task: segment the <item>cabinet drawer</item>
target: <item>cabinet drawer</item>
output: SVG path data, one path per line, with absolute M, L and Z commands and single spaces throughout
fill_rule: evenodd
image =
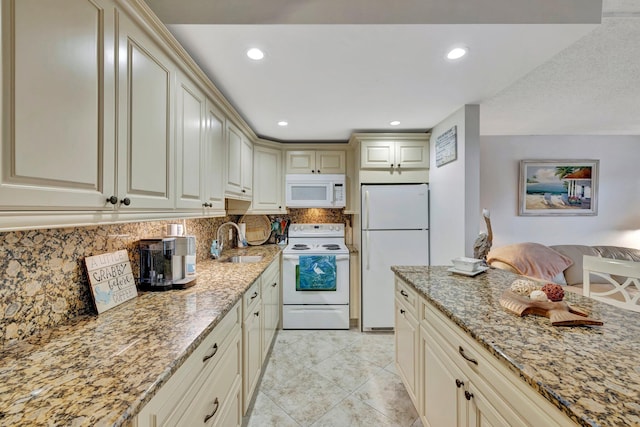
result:
M 257 279 L 243 295 L 243 302 L 244 318 L 246 318 L 252 311 L 261 301 L 261 278 Z
M 412 288 L 396 276 L 395 283 L 395 298 L 402 303 L 409 312 L 416 318 L 418 318 L 418 304 L 419 300 L 418 295 Z
M 262 280 L 265 281 L 272 283 L 278 279 L 279 273 L 279 262 L 280 260 L 278 256 L 265 270 L 262 275 Z
M 226 411 L 228 405 L 232 405 L 236 397 L 234 391 L 239 388 L 241 380 L 241 336 L 239 328 L 234 328 L 234 335 L 236 339 L 231 341 L 222 353 L 218 365 L 209 373 L 200 377 L 193 387 L 194 391 L 189 393 L 188 397 L 168 421 L 166 425 L 205 426 L 221 425 L 217 422 Z

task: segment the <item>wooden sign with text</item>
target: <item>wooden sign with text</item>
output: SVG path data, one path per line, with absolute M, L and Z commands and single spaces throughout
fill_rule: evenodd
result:
M 121 250 L 116 252 L 87 257 L 85 259 L 86 266 L 92 293 L 98 313 L 101 313 L 124 302 L 137 297 L 137 291 L 127 250 Z

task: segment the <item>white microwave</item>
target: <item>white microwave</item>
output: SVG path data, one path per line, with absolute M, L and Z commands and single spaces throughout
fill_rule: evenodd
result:
M 297 208 L 341 208 L 346 206 L 346 199 L 345 175 L 341 174 L 287 174 L 285 179 L 286 203 L 286 207 Z

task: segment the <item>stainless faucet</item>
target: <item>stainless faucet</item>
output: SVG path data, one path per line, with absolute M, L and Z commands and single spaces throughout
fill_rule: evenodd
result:
M 240 228 L 236 223 L 231 222 L 227 222 L 220 225 L 217 230 L 216 234 L 216 238 L 218 243 L 218 253 L 221 255 L 224 246 L 223 241 L 220 237 L 220 233 L 223 228 L 228 225 L 235 227 L 238 233 L 238 237 L 240 241 L 241 241 L 243 245 L 247 245 L 245 236 L 243 234 Z M 215 257 L 216 258 L 215 254 L 211 254 Z

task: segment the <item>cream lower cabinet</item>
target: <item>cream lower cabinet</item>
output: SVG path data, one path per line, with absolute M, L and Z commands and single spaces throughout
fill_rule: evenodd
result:
M 263 321 L 262 354 L 262 362 L 264 363 L 269 352 L 270 347 L 278 328 L 280 320 L 280 297 L 281 291 L 280 268 L 280 260 L 278 258 L 266 269 L 262 276 L 262 303 L 264 316 Z
M 396 277 L 396 366 L 412 400 L 417 396 L 416 408 L 425 427 L 454 427 L 561 426 L 576 426 L 567 416 L 533 389 L 426 300 L 417 294 L 412 287 Z M 417 350 L 415 346 L 414 324 L 410 315 L 413 308 L 417 308 L 417 322 L 419 326 Z
M 395 333 L 396 365 L 397 370 L 405 385 L 408 393 L 413 402 L 415 407 L 419 408 L 419 400 L 418 398 L 419 386 L 418 352 L 419 338 L 419 327 L 416 315 L 417 310 L 416 305 L 417 298 L 414 291 L 400 281 L 396 279 L 395 316 Z
M 200 425 L 209 427 L 213 426 L 228 427 L 242 425 L 242 336 L 241 332 L 242 312 L 242 304 L 238 302 L 196 349 L 178 370 L 146 405 L 138 415 L 134 425 L 140 427 L 177 426 L 177 425 L 192 426 Z
M 259 381 L 263 362 L 262 353 L 263 325 L 262 299 L 261 296 L 261 280 L 258 278 L 245 294 L 243 298 L 244 313 L 243 320 L 243 344 L 244 348 L 243 359 L 243 414 L 246 413 L 250 405 L 253 394 Z

